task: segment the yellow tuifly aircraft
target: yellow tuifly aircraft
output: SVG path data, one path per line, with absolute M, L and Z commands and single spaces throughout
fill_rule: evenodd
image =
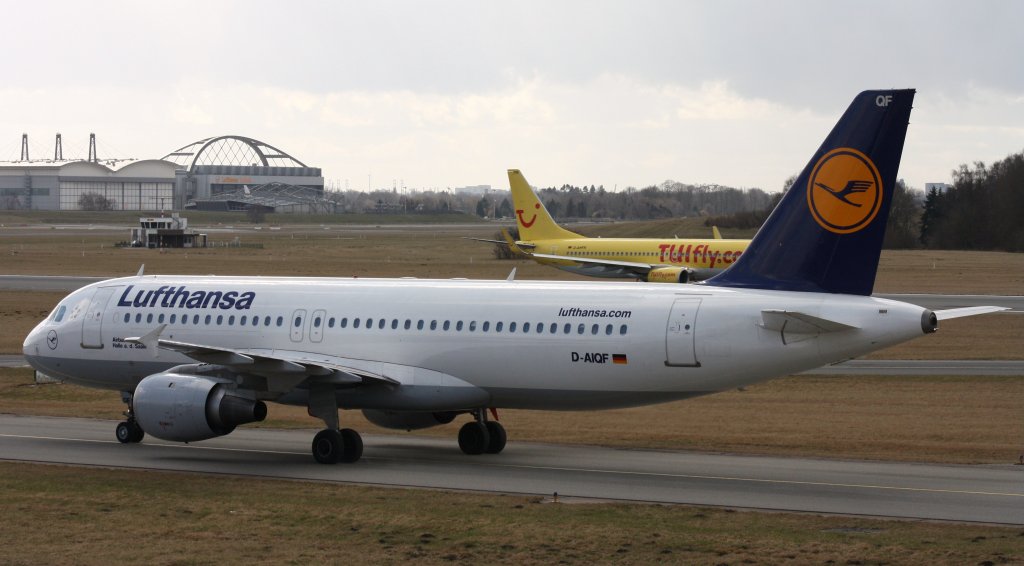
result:
M 572 272 L 595 277 L 612 278 L 629 278 L 652 282 L 690 282 L 704 280 L 724 270 L 739 258 L 747 247 L 749 240 L 723 239 L 717 229 L 713 229 L 714 239 L 589 238 L 565 229 L 556 223 L 519 170 L 509 169 L 508 174 L 520 240 L 514 240 L 504 230 L 505 243 L 516 253 L 541 263 Z

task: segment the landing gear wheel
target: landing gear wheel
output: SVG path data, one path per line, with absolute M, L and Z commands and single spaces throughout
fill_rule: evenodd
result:
M 478 455 L 484 453 L 488 446 L 490 441 L 488 430 L 484 424 L 477 421 L 467 423 L 460 429 L 458 439 L 460 448 L 466 455 Z
M 491 454 L 499 454 L 504 448 L 507 441 L 507 435 L 503 426 L 499 423 L 495 421 L 487 421 L 485 424 L 489 438 L 485 452 Z
M 363 443 L 360 435 L 354 429 L 340 429 L 340 433 L 343 441 L 343 452 L 339 461 L 343 463 L 354 463 L 360 459 L 363 451 Z
M 312 444 L 312 454 L 316 461 L 322 464 L 335 464 L 341 459 L 345 448 L 343 438 L 340 431 L 332 429 L 324 429 L 315 435 Z
M 144 437 L 144 432 L 136 422 L 132 421 L 123 421 L 117 425 L 115 432 L 117 440 L 122 443 L 139 443 Z

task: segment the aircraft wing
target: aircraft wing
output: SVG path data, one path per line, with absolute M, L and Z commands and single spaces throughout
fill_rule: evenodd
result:
M 657 266 L 646 263 L 632 262 L 589 258 L 549 254 L 533 253 L 532 256 L 537 258 L 576 262 L 581 264 L 599 266 L 605 266 L 611 268 L 628 270 L 641 275 L 645 275 Z
M 337 357 L 282 350 L 258 349 L 234 349 L 193 344 L 168 340 L 160 339 L 157 346 L 161 349 L 175 351 L 201 362 L 227 366 L 237 371 L 258 375 L 272 379 L 277 376 L 281 377 L 298 375 L 317 378 L 324 377 L 326 381 L 338 385 L 353 385 L 368 382 L 379 382 L 389 385 L 400 385 L 401 381 L 389 377 L 381 371 L 375 371 L 353 366 L 362 362 Z
M 224 366 L 236 373 L 265 377 L 272 390 L 288 390 L 296 384 L 309 378 L 329 384 L 350 386 L 371 383 L 394 386 L 403 384 L 402 375 L 409 375 L 409 371 L 403 366 L 310 353 L 275 349 L 239 349 L 161 339 L 159 335 L 167 325 L 163 325 L 142 337 L 125 338 L 126 342 L 143 344 L 157 357 L 160 349 L 180 353 L 199 362 Z M 281 382 L 275 387 L 274 381 Z

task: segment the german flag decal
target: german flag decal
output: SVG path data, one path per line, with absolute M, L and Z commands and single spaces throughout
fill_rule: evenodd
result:
M 614 364 L 626 364 L 628 363 L 626 354 L 612 354 L 612 360 Z

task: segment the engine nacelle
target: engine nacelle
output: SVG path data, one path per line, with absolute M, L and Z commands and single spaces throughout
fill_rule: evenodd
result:
M 203 440 L 229 434 L 237 425 L 264 420 L 267 414 L 266 405 L 262 402 L 235 396 L 224 383 L 197 376 L 167 372 L 148 376 L 141 381 L 135 390 L 133 404 L 136 419 L 146 433 L 165 440 L 188 442 Z
M 684 267 L 664 267 L 652 269 L 647 275 L 647 282 L 672 283 L 687 283 L 693 280 L 693 271 Z
M 453 421 L 457 413 L 452 411 L 438 412 L 402 412 L 365 409 L 362 414 L 372 423 L 384 428 L 403 430 L 408 431 L 422 429 L 449 423 Z

